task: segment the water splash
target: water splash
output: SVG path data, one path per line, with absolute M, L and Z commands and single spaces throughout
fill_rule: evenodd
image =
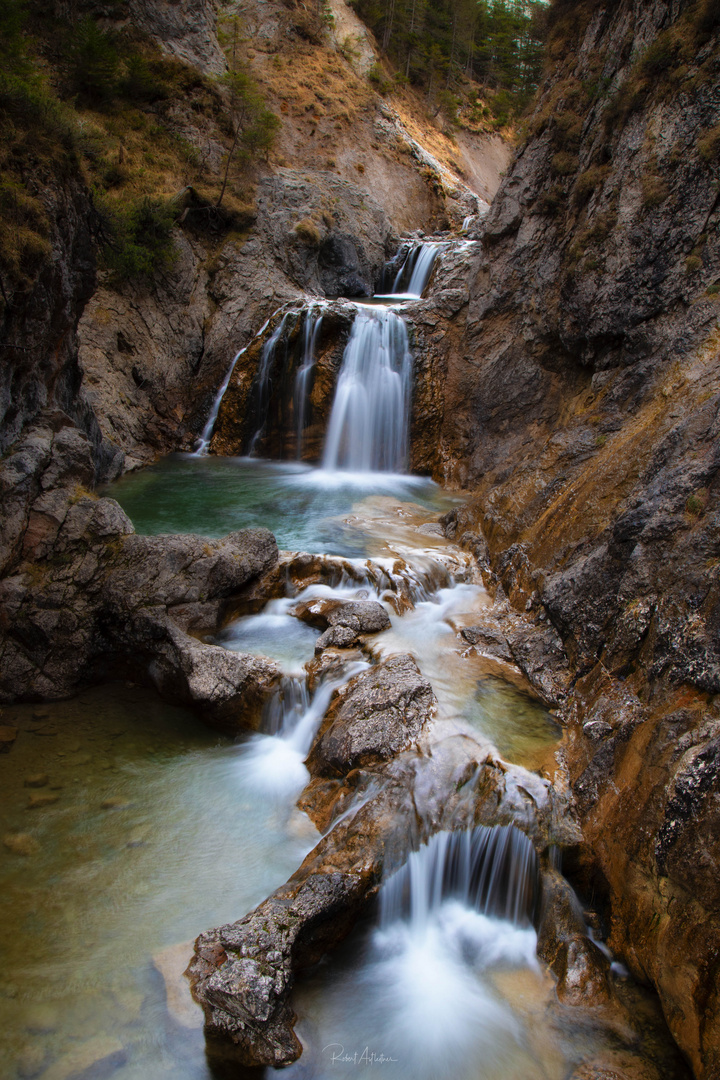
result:
M 335 391 L 323 458 L 323 468 L 327 470 L 400 472 L 406 467 L 408 451 L 408 422 L 410 406 L 412 363 L 405 324 L 395 312 L 383 308 L 358 310 L 344 355 Z
M 292 803 L 311 779 L 304 762 L 334 692 L 370 665 L 362 660 L 346 664 L 338 676 L 324 680 L 311 697 L 305 679 L 283 679 L 264 710 L 264 726 L 269 733 L 252 736 L 239 747 L 238 768 L 242 775 L 244 784 L 258 793 L 282 803 Z

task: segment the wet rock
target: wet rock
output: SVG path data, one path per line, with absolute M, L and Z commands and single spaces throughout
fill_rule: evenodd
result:
M 0 727 L 0 753 L 7 753 L 11 750 L 18 735 L 18 729 L 14 727 L 4 725 Z
M 593 741 L 597 741 L 603 739 L 612 734 L 612 728 L 610 724 L 604 721 L 598 720 L 590 721 L 584 724 L 582 729 L 585 736 Z
M 462 637 L 472 645 L 476 646 L 480 651 L 499 658 L 507 662 L 512 662 L 513 658 L 506 638 L 501 632 L 490 626 L 477 625 L 463 628 L 460 632 Z
M 10 853 L 26 857 L 36 854 L 41 850 L 39 842 L 31 834 L 25 833 L 19 833 L 15 834 L 6 834 L 3 838 L 3 845 Z
M 340 625 L 331 627 L 318 637 L 315 643 L 315 654 L 318 655 L 328 648 L 349 648 L 357 642 L 358 636 L 357 631 L 347 626 Z
M 434 715 L 435 699 L 430 683 L 421 675 L 413 658 L 407 654 L 391 658 L 354 678 L 332 703 L 307 762 L 312 774 L 342 773 L 351 768 L 366 766 L 390 758 L 416 741 L 424 725 Z
M 658 1068 L 643 1055 L 635 1054 L 630 1051 L 609 1051 L 603 1054 L 595 1056 L 594 1060 L 585 1062 L 574 1070 L 568 1080 L 662 1080 L 662 1074 Z
M 61 1056 L 43 1075 L 43 1080 L 102 1080 L 126 1062 L 127 1054 L 120 1040 L 111 1036 L 98 1036 L 74 1048 L 69 1052 Z
M 258 724 L 264 699 L 281 676 L 280 666 L 267 659 L 229 651 L 218 646 L 202 643 L 170 626 L 167 641 L 150 663 L 149 672 L 156 687 L 169 700 L 198 709 L 213 726 L 232 734 Z
M 134 534 L 131 523 L 117 503 L 60 487 L 51 489 L 54 501 L 51 525 L 25 541 L 26 556 L 37 560 L 32 570 L 0 583 L 10 601 L 9 618 L 2 625 L 0 699 L 9 700 L 24 696 L 65 697 L 110 674 L 129 672 L 156 685 L 169 699 L 195 708 L 221 729 L 235 732 L 240 724 L 255 724 L 265 694 L 279 672 L 271 663 L 231 653 L 188 636 L 188 624 L 215 632 L 226 608 L 246 585 L 274 567 L 279 554 L 272 534 L 263 529 L 239 531 L 214 542 L 197 536 L 141 537 Z M 37 735 L 55 735 L 58 729 L 42 725 L 34 729 Z M 44 472 L 36 481 L 42 488 Z
M 324 630 L 315 643 L 316 656 L 329 647 L 347 648 L 356 643 L 363 634 L 377 633 L 390 627 L 391 621 L 384 606 L 376 601 L 353 601 L 319 600 L 297 606 L 294 610 L 295 615 L 311 625 Z
M 610 962 L 601 950 L 586 935 L 578 935 L 563 942 L 556 958 L 554 969 L 558 973 L 557 993 L 559 1000 L 564 1004 L 588 1008 L 607 1004 L 611 996 L 609 977 Z
M 49 783 L 49 778 L 48 774 L 42 773 L 34 774 L 25 778 L 24 782 L 24 786 L 30 788 L 41 788 L 47 786 Z

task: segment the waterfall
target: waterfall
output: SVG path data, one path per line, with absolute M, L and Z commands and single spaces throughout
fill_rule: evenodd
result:
M 315 351 L 322 324 L 322 314 L 318 314 L 316 306 L 311 304 L 305 318 L 302 361 L 296 376 L 294 396 L 295 405 L 297 440 L 297 458 L 301 460 L 303 435 L 305 429 L 307 405 L 312 384 L 312 377 L 315 365 Z
M 405 261 L 396 276 L 390 294 L 416 298 L 421 297 L 428 283 L 438 253 L 443 245 L 439 243 L 432 243 L 420 242 L 412 247 Z M 407 282 L 406 288 L 402 288 L 403 282 Z
M 295 313 L 287 312 L 264 345 L 258 370 L 252 389 L 252 403 L 249 410 L 257 417 L 258 425 L 250 441 L 248 452 L 248 456 L 255 456 L 258 444 L 264 435 L 268 417 L 272 370 L 275 357 L 275 350 L 278 343 L 283 337 L 286 324 L 290 315 Z
M 474 219 L 476 215 L 470 215 L 465 217 L 462 224 L 461 231 L 464 232 L 468 230 L 471 226 Z
M 323 467 L 328 470 L 399 472 L 406 467 L 412 363 L 405 324 L 395 312 L 385 308 L 359 309 L 346 347 L 335 391 L 323 458 Z
M 304 762 L 335 691 L 343 686 L 353 677 L 370 666 L 366 661 L 354 661 L 343 665 L 337 676 L 323 681 L 311 697 L 307 684 L 307 676 L 300 678 L 283 678 L 265 706 L 263 713 L 263 726 L 266 733 L 251 736 L 239 747 L 238 767 L 244 775 L 247 784 L 265 797 L 272 798 L 280 802 L 293 801 L 308 782 L 309 774 Z
M 193 456 L 206 456 L 224 395 L 228 387 L 238 360 L 246 352 L 253 341 L 262 336 L 274 316 L 270 316 L 264 323 L 248 344 L 236 354 L 220 387 L 214 399 L 210 413 L 201 433 L 198 446 Z
M 415 929 L 423 928 L 446 900 L 454 900 L 483 914 L 506 920 L 516 926 L 530 926 L 534 911 L 537 887 L 537 862 L 535 850 L 525 834 L 513 826 L 493 827 L 478 826 L 472 830 L 436 833 L 428 843 L 410 855 L 405 865 L 384 883 L 380 895 L 381 926 L 387 926 L 405 917 Z

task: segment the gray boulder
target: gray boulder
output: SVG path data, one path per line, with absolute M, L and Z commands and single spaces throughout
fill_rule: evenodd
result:
M 332 775 L 387 760 L 416 742 L 425 723 L 433 716 L 436 702 L 431 685 L 421 674 L 413 658 L 408 655 L 398 655 L 362 673 L 350 682 L 332 703 L 307 762 L 309 770 L 316 775 Z

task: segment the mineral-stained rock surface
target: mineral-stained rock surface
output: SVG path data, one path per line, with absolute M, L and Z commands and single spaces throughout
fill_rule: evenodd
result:
M 717 126 L 720 33 L 715 6 L 621 1 L 611 5 L 559 5 L 550 47 L 554 73 L 542 90 L 525 142 L 501 186 L 476 245 L 466 260 L 466 306 L 443 311 L 444 287 L 408 312 L 425 378 L 414 404 L 413 463 L 471 489 L 472 500 L 452 521 L 457 537 L 480 537 L 479 561 L 515 607 L 549 628 L 545 660 L 529 640 L 507 641 L 514 658 L 549 700 L 565 701 L 570 733 L 568 763 L 586 840 L 582 850 L 586 886 L 606 902 L 613 946 L 637 975 L 656 985 L 671 1029 L 699 1078 L 720 1076 L 719 942 L 717 768 L 720 590 L 717 555 L 720 514 L 718 474 L 720 215 L 715 160 L 708 157 L 708 139 Z M 570 695 L 554 691 L 553 659 L 564 652 L 570 661 Z M 662 76 L 648 67 L 659 54 L 668 57 Z M 692 60 L 684 67 L 679 42 Z
M 315 650 L 317 655 L 329 647 L 348 647 L 354 645 L 362 635 L 380 632 L 390 627 L 390 619 L 384 607 L 378 601 L 354 601 L 318 600 L 310 603 L 297 605 L 293 613 L 306 622 L 324 631 L 316 641 Z

